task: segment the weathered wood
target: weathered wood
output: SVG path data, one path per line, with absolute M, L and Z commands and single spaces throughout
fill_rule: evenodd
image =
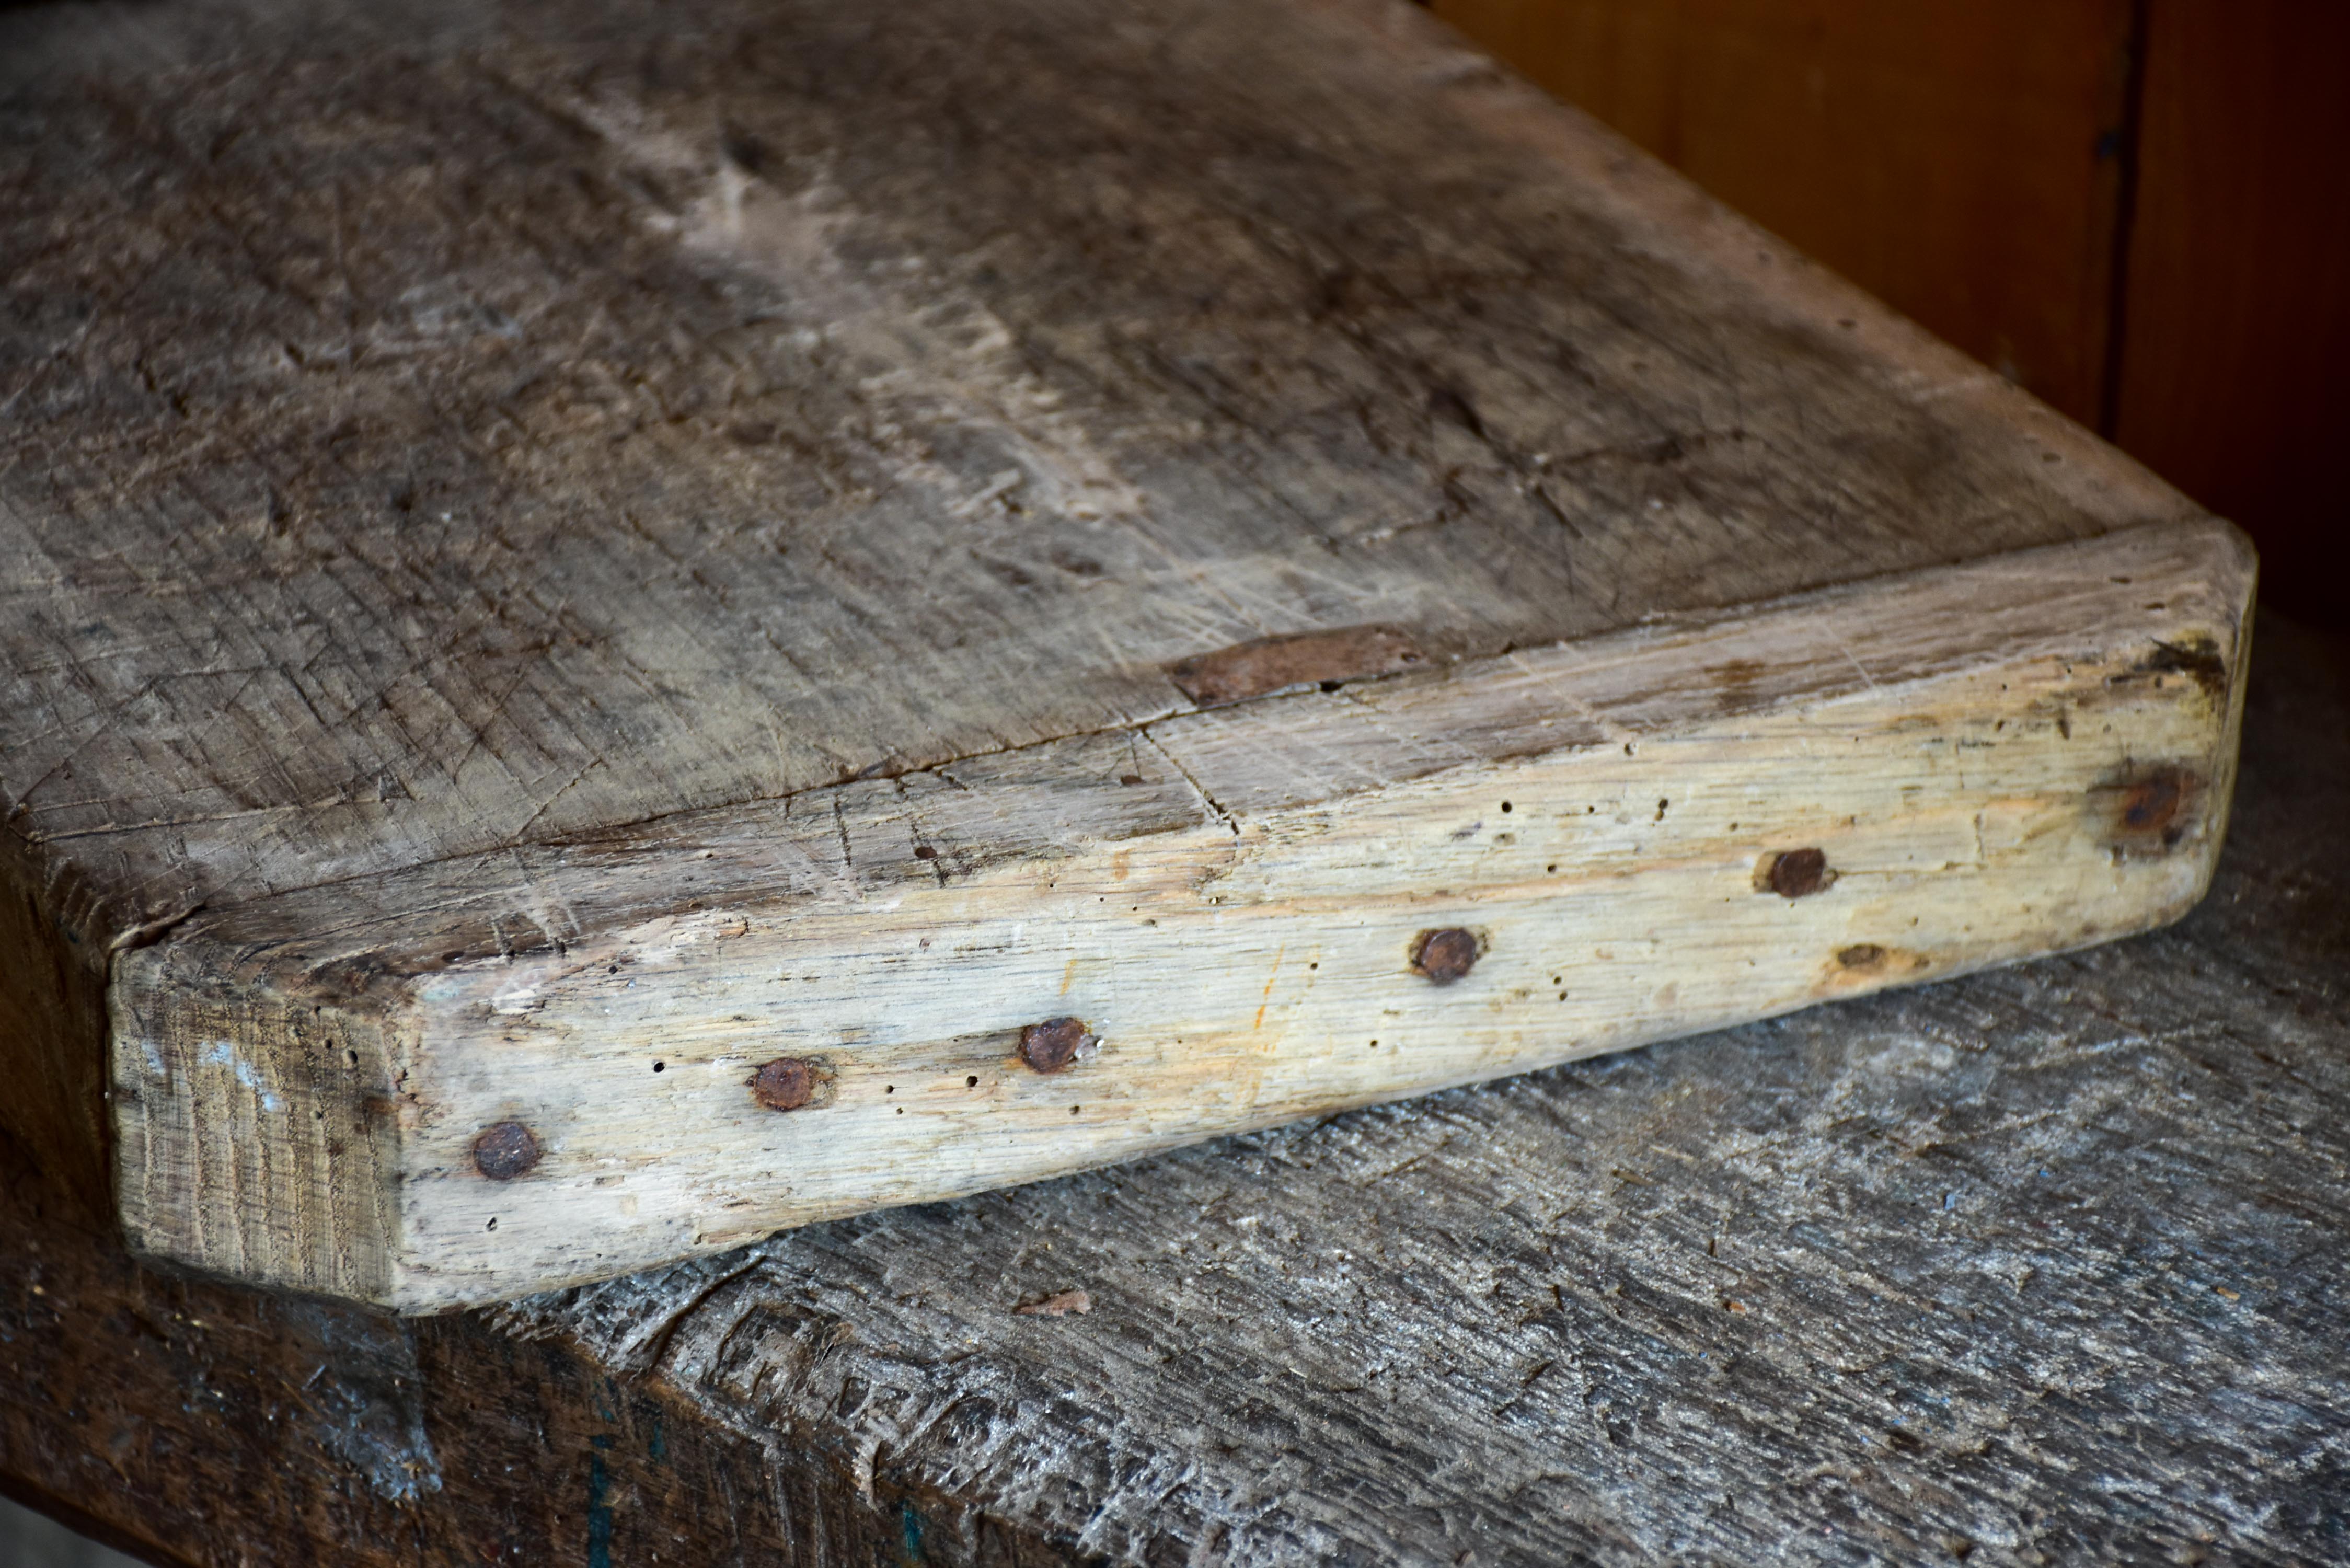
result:
M 43 1211 L 45 1188 L 11 1163 L 0 1214 L 0 1481 L 112 1521 L 171 1562 L 228 1564 L 1037 1563 L 1378 1563 L 2339 1562 L 2350 1542 L 2350 646 L 2264 621 L 2257 638 L 2234 821 L 2211 895 L 2180 924 L 2139 940 L 996 1194 L 816 1225 L 722 1256 L 505 1308 L 406 1319 L 159 1272 Z M 1089 1311 L 1023 1316 L 1020 1305 L 1083 1290 Z
M 117 962 L 114 1062 L 121 1210 L 135 1246 L 237 1276 L 426 1310 L 578 1282 L 879 1204 L 935 1199 L 2112 937 L 2177 917 L 2202 894 L 2230 788 L 2246 559 L 2220 528 L 2154 528 L 1813 597 L 1684 629 L 1658 627 L 1336 692 L 1306 691 L 763 805 L 676 817 L 620 839 L 440 863 L 357 888 L 329 885 L 199 917 Z M 1040 1055 L 1022 1034 L 1057 1018 L 1061 1046 Z M 1440 931 L 1459 950 L 1432 969 L 1421 950 Z
M 11 1044 L 36 1091 L 0 1110 L 45 1171 L 100 1212 L 109 1175 L 100 1108 L 110 1016 L 125 1216 L 148 1245 L 258 1278 L 424 1306 L 610 1271 L 844 1207 L 883 1126 L 925 1124 L 1020 1024 L 1079 1013 L 1087 957 L 1199 1002 L 1104 1026 L 1101 1056 L 1004 1110 L 1034 1150 L 992 1164 L 969 1142 L 901 1140 L 863 1202 L 929 1196 L 1790 1005 L 1820 992 L 1824 953 L 1907 949 L 1833 898 L 1690 961 L 1684 1002 L 1632 975 L 1529 1030 L 1561 981 L 1513 940 L 1460 985 L 1526 991 L 1442 1048 L 1409 1055 L 1347 1010 L 1394 1005 L 1420 930 L 1552 921 L 1576 879 L 1645 865 L 1604 842 L 1544 893 L 1462 886 L 1507 864 L 1432 831 L 1501 781 L 1555 819 L 1575 793 L 1671 799 L 1680 782 L 1529 739 L 1525 670 L 1596 670 L 1660 618 L 1788 615 L 1752 607 L 1841 586 L 1860 625 L 1889 626 L 1913 577 L 1999 556 L 1966 605 L 1983 643 L 1911 693 L 1951 749 L 2004 715 L 1989 672 L 2061 651 L 1991 630 L 2044 601 L 2035 573 L 2164 540 L 2202 540 L 2189 642 L 2163 596 L 2111 595 L 2064 681 L 2170 659 L 2168 684 L 2094 746 L 1998 745 L 2015 778 L 1956 767 L 1928 837 L 2004 799 L 2102 803 L 2021 839 L 1982 938 L 1926 949 L 1925 974 L 2137 927 L 2181 908 L 2217 836 L 2241 561 L 2184 498 L 1565 111 L 1496 77 L 1412 8 L 1358 4 L 1098 11 L 1065 0 L 850 8 L 709 0 L 688 10 L 595 7 L 9 13 L 0 228 L 16 308 L 0 330 L 0 752 Z M 1284 948 L 1201 940 L 1238 918 L 1128 929 L 1089 953 L 1054 868 L 1106 876 L 1123 839 L 1165 845 L 1139 875 L 1166 897 L 1211 870 L 1343 961 L 1300 1026 L 1330 1049 L 1261 1061 L 1236 1021 L 1282 1005 Z M 478 1029 L 543 948 L 616 961 L 661 921 L 763 967 L 665 993 L 534 1059 Z M 1898 716 L 1840 691 L 1837 659 L 1756 649 L 1774 705 L 1658 722 L 1720 802 L 1742 746 L 1842 715 L 1899 756 Z M 1795 809 L 1655 824 L 1681 930 L 1733 880 L 1754 925 L 1759 856 L 1821 845 Z M 829 815 L 849 889 L 856 837 L 1004 805 L 1003 824 L 886 848 L 897 920 L 937 929 L 928 968 L 844 942 L 869 916 L 823 910 Z M 2153 780 L 2122 760 L 2192 772 L 2175 864 L 2112 856 L 2107 807 Z M 1040 1011 L 1035 973 L 946 959 L 991 926 L 1060 927 L 1073 1002 Z M 1065 1108 L 1139 1048 L 1174 1072 L 1179 1041 L 1210 1044 L 1097 1137 Z M 643 888 L 514 903 L 514 871 L 598 856 Z M 755 1066 L 789 1057 L 812 1103 L 788 1135 L 756 1110 Z M 1349 822 L 1419 846 L 1369 881 L 1341 874 Z M 662 1107 L 724 1089 L 733 1143 L 681 1134 Z M 838 1149 L 842 1172 L 787 1192 L 775 1165 L 792 1139 Z M 1425 913 L 1341 954 L 1343 898 Z M 1162 1099 L 1235 1053 L 1253 1064 L 1222 1107 Z M 1366 676 L 1441 696 L 1386 738 Z M 1861 818 L 1889 830 L 1901 785 L 1874 764 L 1817 774 L 1878 792 Z M 769 967 L 815 958 L 821 971 L 795 1034 Z M 923 1110 L 868 1099 L 872 1068 L 922 1067 Z M 353 958 L 318 994 L 307 942 L 350 935 Z M 702 880 L 760 836 L 721 919 Z M 638 854 L 685 826 L 717 829 L 711 854 Z M 613 1117 L 526 1130 L 574 1090 Z M 1724 977 L 1773 945 L 1781 968 L 1731 998 Z M 1315 670 L 1345 690 L 1280 696 L 1264 683 Z M 504 1201 L 588 1186 L 604 1210 Z M 992 769 L 1006 794 L 924 802 Z M 600 1006 L 584 969 L 546 1007 Z M 1578 694 L 1544 688 L 1568 735 Z

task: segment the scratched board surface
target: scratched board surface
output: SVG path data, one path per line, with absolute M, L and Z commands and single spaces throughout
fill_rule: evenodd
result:
M 0 249 L 9 277 L 0 370 L 0 801 L 28 881 L 71 886 L 101 940 L 257 895 L 1122 725 L 1191 705 L 1166 666 L 1263 636 L 1379 625 L 1442 659 L 2188 514 L 2186 503 L 1573 117 L 1506 83 L 1408 7 L 915 0 L 888 7 L 695 3 L 279 12 L 267 5 L 34 8 L 0 22 Z

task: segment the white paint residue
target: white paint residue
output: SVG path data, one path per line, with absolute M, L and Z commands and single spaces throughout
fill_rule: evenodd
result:
M 242 1056 L 233 1042 L 216 1041 L 204 1047 L 199 1057 L 204 1064 L 226 1068 L 242 1086 L 255 1094 L 263 1109 L 273 1114 L 282 1109 L 282 1101 L 265 1083 L 257 1070 Z

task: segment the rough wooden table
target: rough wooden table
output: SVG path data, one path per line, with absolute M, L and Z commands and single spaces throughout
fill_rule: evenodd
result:
M 2119 945 L 983 1198 L 824 1224 L 719 1257 L 496 1310 L 416 1320 L 165 1277 L 48 1214 L 20 1165 L 0 1215 L 0 1468 L 11 1490 L 93 1516 L 170 1562 L 234 1564 L 1474 1562 L 2334 1562 L 2350 1547 L 2350 647 L 2267 621 L 2257 642 L 2238 816 L 2214 894 L 2180 926 Z M 1019 1311 L 1082 1290 L 1090 1311 Z
M 879 14 L 824 4 L 166 4 L 11 13 L 0 26 L 0 1030 L 16 1085 L 0 1122 L 141 1251 L 262 1284 L 428 1313 L 596 1281 L 878 1206 L 939 1199 L 2131 934 L 2179 916 L 2204 889 L 2227 820 L 2252 559 L 2227 524 L 1391 0 L 899 0 Z

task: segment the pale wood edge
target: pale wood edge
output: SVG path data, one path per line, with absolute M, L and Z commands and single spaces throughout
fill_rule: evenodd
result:
M 693 814 L 587 857 L 549 846 L 520 879 L 571 925 L 540 950 L 468 951 L 516 891 L 514 855 L 444 864 L 359 888 L 312 889 L 199 919 L 118 960 L 109 999 L 121 1219 L 134 1249 L 204 1270 L 414 1310 L 436 1310 L 611 1274 L 858 1208 L 951 1196 L 1305 1115 L 1427 1090 L 2143 929 L 2183 914 L 2208 887 L 2232 784 L 2253 565 L 2241 534 L 2210 520 L 2159 525 L 1330 692 L 1299 692 L 934 769 L 935 857 L 855 863 L 855 840 L 902 827 L 907 780 L 812 791 L 778 822 L 775 805 Z M 811 940 L 872 981 L 903 956 L 858 951 L 856 932 L 897 926 L 948 931 L 1006 901 L 1041 920 L 1060 908 L 1034 886 L 1111 877 L 1211 947 L 1210 904 L 1327 911 L 1333 894 L 1440 926 L 1469 904 L 1553 898 L 1472 885 L 1450 864 L 1368 887 L 1347 823 L 1454 811 L 1469 794 L 1564 768 L 1634 770 L 1681 745 L 1731 757 L 1747 737 L 1855 703 L 1990 700 L 1985 671 L 2062 670 L 2065 692 L 2132 691 L 2130 718 L 2200 767 L 2181 854 L 2149 857 L 2112 846 L 2118 891 L 2073 923 L 2032 923 L 1991 946 L 1837 976 L 1824 989 L 1657 1010 L 1602 1036 L 1517 1044 L 1511 1026 L 1454 1032 L 1468 1043 L 1448 1057 L 1336 1078 L 1303 1095 L 1293 1084 L 1210 1103 L 1107 1138 L 1023 1127 L 1062 1150 L 996 1166 L 892 1160 L 858 1198 L 745 1200 L 651 1182 L 660 1224 L 578 1218 L 570 1261 L 552 1264 L 526 1211 L 559 1208 L 574 1137 L 548 1135 L 545 1168 L 499 1185 L 463 1169 L 465 1120 L 512 1086 L 463 1087 L 531 1054 L 497 1037 L 501 995 L 579 999 L 604 957 L 652 940 L 698 963 L 692 946 L 805 959 Z M 962 980 L 948 1012 L 978 1027 L 875 1027 L 874 1062 L 949 1060 L 1059 1113 L 1082 1075 L 1020 1079 L 1009 1021 L 1049 1009 L 1041 993 L 993 996 Z M 718 980 L 691 1017 L 646 1011 L 626 1026 L 682 1042 L 742 997 Z M 1688 867 L 1628 842 L 1594 858 L 1591 875 L 1662 881 Z M 1066 774 L 1121 744 L 1154 775 L 1139 786 Z M 502 1240 L 450 1246 L 445 1221 L 488 1202 L 504 1210 Z M 735 1116 L 719 1132 L 773 1166 L 776 1116 Z M 1194 1050 L 1227 1067 L 1246 1050 L 1222 1037 Z M 703 1222 L 719 1200 L 749 1208 L 734 1226 Z M 1299 789 L 1308 762 L 1330 789 Z M 816 858 L 837 831 L 839 863 Z

